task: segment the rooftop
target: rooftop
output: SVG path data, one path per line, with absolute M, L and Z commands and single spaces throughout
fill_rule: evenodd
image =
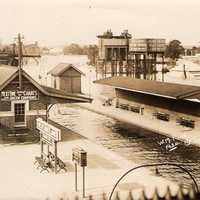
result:
M 67 93 L 64 91 L 59 90 L 41 85 L 38 83 L 30 76 L 24 71 L 22 69 L 22 75 L 26 78 L 39 90 L 44 94 L 49 97 L 50 97 L 49 101 L 53 100 L 50 98 L 52 97 L 58 99 L 62 100 L 61 101 L 65 100 L 69 100 L 75 102 L 91 102 L 92 100 L 92 99 L 84 95 Z M 16 67 L 1 65 L 0 66 L 0 91 L 4 89 L 8 83 L 9 84 L 17 75 L 18 77 L 18 68 Z
M 54 88 L 49 87 L 42 85 L 41 86 L 45 91 L 47 95 L 51 97 L 55 97 L 64 99 L 68 99 L 84 102 L 90 102 L 92 99 L 84 95 L 73 93 L 68 93 L 62 90 L 58 90 Z
M 192 100 L 196 99 L 200 100 L 200 87 L 196 86 L 187 85 L 171 83 L 162 82 L 149 80 L 135 79 L 131 77 L 114 76 L 116 77 L 112 77 L 95 81 L 95 83 L 102 84 L 115 87 L 116 88 L 142 93 L 168 98 L 177 99 L 183 99 Z
M 0 86 L 13 75 L 16 73 L 17 73 L 18 69 L 17 67 L 5 65 L 0 65 Z
M 84 73 L 82 72 L 77 68 L 73 65 L 69 63 L 59 63 L 59 64 L 55 66 L 52 70 L 51 70 L 46 74 L 50 74 L 54 76 L 59 76 L 64 72 L 69 69 L 72 68 L 81 74 L 84 75 Z

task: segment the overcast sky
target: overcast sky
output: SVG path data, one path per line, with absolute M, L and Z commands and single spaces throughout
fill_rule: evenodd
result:
M 158 37 L 165 38 L 169 40 L 174 39 L 178 39 L 185 44 L 200 45 L 200 27 L 199 23 L 200 15 L 200 0 L 1 0 L 0 21 L 1 26 L 0 31 L 0 38 L 3 43 L 12 42 L 17 33 L 22 33 L 27 41 L 38 41 L 42 45 L 59 45 L 73 42 L 82 44 L 97 43 L 96 35 L 101 34 L 109 28 L 111 28 L 114 34 L 120 34 L 124 29 L 128 29 L 131 34 L 136 38 L 149 37 Z

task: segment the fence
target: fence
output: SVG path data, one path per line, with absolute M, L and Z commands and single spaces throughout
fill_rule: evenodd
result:
M 187 190 L 185 189 L 180 185 L 176 193 L 177 194 L 172 194 L 172 193 L 169 187 L 167 187 L 166 191 L 164 195 L 165 196 L 160 196 L 159 191 L 158 193 L 157 187 L 155 190 L 152 196 L 153 197 L 148 197 L 144 190 L 141 193 L 139 197 L 131 191 L 127 192 L 128 193 L 124 195 L 124 194 L 120 196 L 120 193 L 118 192 L 115 193 L 115 195 L 113 195 L 112 200 L 200 200 L 200 192 L 195 190 L 195 187 L 193 186 Z M 111 200 L 109 195 L 105 193 L 103 193 L 99 196 L 100 195 L 96 196 L 90 195 L 83 199 L 92 200 Z M 81 200 L 82 198 L 78 196 L 75 197 L 70 199 L 71 198 L 62 198 L 61 196 L 60 200 Z M 45 199 L 48 200 L 52 200 L 50 199 Z M 135 197 L 136 195 L 137 197 L 137 198 Z

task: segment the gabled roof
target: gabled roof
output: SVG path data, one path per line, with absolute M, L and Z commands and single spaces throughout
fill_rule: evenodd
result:
M 189 100 L 194 99 L 200 99 L 200 87 L 196 86 L 187 85 L 171 83 L 148 80 L 136 79 L 129 77 L 116 76 L 114 77 L 108 78 L 95 81 L 93 82 L 97 83 L 115 87 L 116 88 L 127 90 L 135 92 L 147 94 L 164 97 L 166 98 L 179 99 L 185 99 Z
M 11 77 L 15 74 L 17 73 L 18 69 L 17 67 L 5 65 L 0 65 L 0 86 L 4 84 L 2 83 L 4 83 Z
M 59 63 L 59 64 L 55 66 L 52 70 L 51 70 L 46 74 L 50 74 L 54 76 L 59 76 L 67 70 L 71 68 L 72 68 L 81 74 L 84 75 L 84 73 L 82 72 L 77 68 L 73 65 L 69 63 Z
M 45 95 L 49 97 L 51 97 L 63 100 L 70 100 L 74 102 L 91 102 L 92 100 L 92 99 L 84 95 L 73 94 L 62 91 L 52 88 L 41 85 L 37 82 L 29 75 L 24 71 L 22 69 L 22 75 L 26 78 L 41 92 Z M 12 80 L 18 76 L 18 69 L 17 67 L 7 66 L 3 66 L 2 69 L 0 64 L 0 91 L 2 91 Z

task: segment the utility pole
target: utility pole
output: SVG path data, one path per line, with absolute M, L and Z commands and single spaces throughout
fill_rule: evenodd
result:
M 22 43 L 21 38 L 22 40 L 20 33 L 19 33 L 17 38 L 18 46 L 18 64 L 19 78 L 19 88 L 21 91 L 22 87 L 22 70 L 23 58 L 22 47 Z

